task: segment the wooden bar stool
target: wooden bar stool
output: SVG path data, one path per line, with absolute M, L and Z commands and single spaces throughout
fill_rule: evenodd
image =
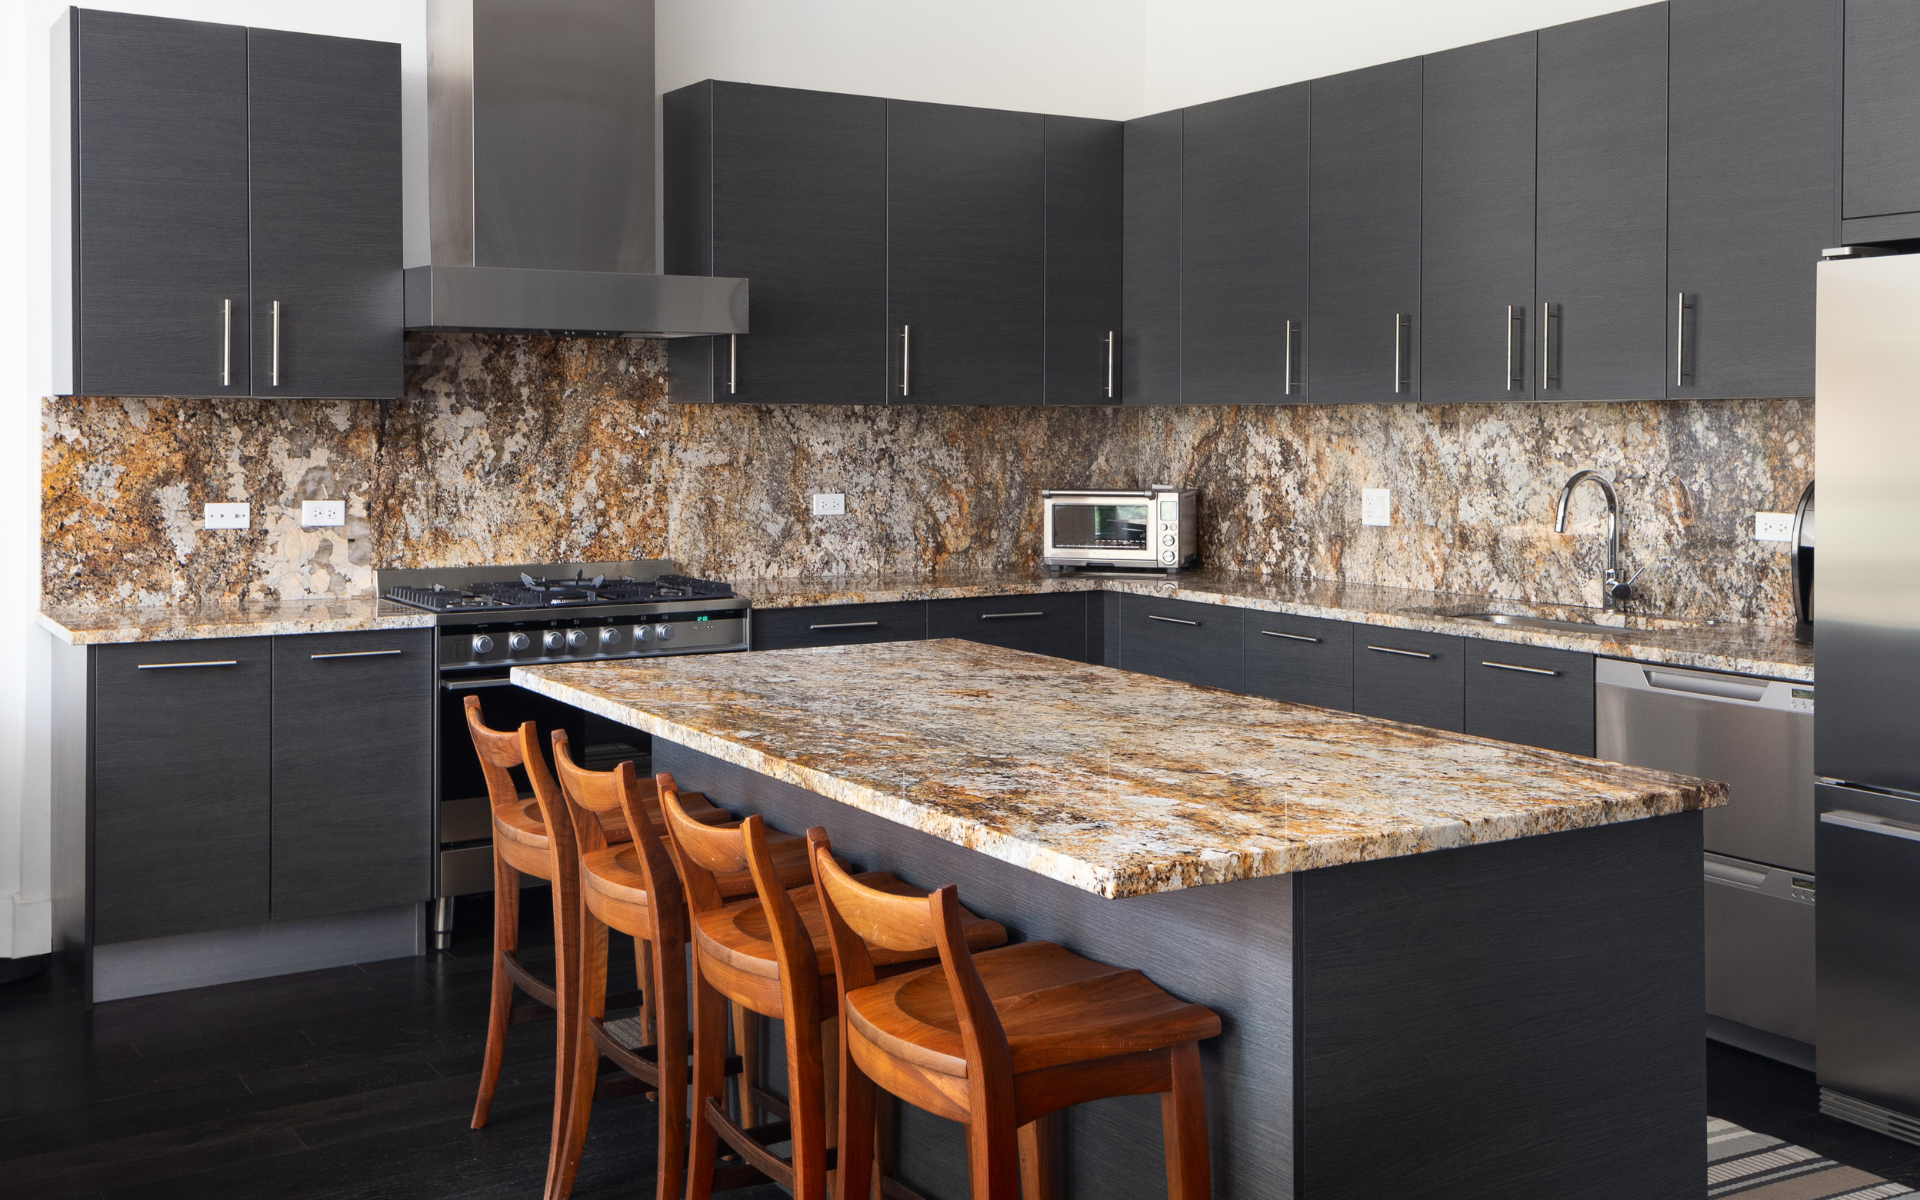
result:
M 681 806 L 674 790 L 662 783 L 661 802 L 690 913 L 693 974 L 693 1115 L 686 1200 L 707 1200 L 714 1188 L 714 1161 L 718 1139 L 799 1200 L 826 1200 L 826 1172 L 833 1169 L 827 1105 L 838 1073 L 827 1071 L 821 1025 L 835 1018 L 838 992 L 823 913 L 813 885 L 794 887 L 770 854 L 768 830 L 760 816 L 750 816 L 736 829 L 712 828 L 693 820 Z M 730 1120 L 723 1107 L 724 1002 L 784 1023 L 788 1092 L 785 1103 L 762 1096 L 764 1108 L 785 1107 L 788 1120 L 749 1128 Z M 981 948 L 1005 943 L 1004 928 L 955 908 L 956 935 Z M 925 893 L 881 871 L 852 877 L 878 892 L 924 899 Z M 718 881 L 744 871 L 754 880 L 754 896 L 728 902 Z M 914 954 L 880 954 L 879 970 L 930 957 L 930 948 Z M 776 1157 L 767 1146 L 790 1140 L 792 1158 Z M 866 1130 L 865 1159 L 871 1160 L 871 1127 Z
M 970 1194 L 973 1200 L 1019 1200 L 1022 1181 L 1018 1129 L 1073 1104 L 1114 1096 L 1160 1093 L 1169 1200 L 1207 1200 L 1211 1193 L 1205 1101 L 1197 1041 L 1218 1035 L 1221 1021 L 1210 1009 L 1173 998 L 1139 972 L 1094 962 L 1050 942 L 1022 942 L 976 954 L 965 934 L 965 913 L 951 884 L 923 897 L 892 894 L 846 872 L 833 858 L 826 831 L 815 826 L 807 833 L 841 989 L 839 1184 L 842 1197 L 866 1197 L 871 1186 L 875 1085 L 913 1105 L 966 1125 Z M 880 972 L 881 964 L 937 948 L 939 966 L 888 976 Z

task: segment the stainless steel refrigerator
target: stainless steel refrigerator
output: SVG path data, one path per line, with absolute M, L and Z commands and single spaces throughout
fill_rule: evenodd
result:
M 1814 606 L 1820 703 L 1816 716 L 1818 1069 L 1823 1112 L 1920 1144 L 1920 254 L 1824 261 L 1819 265 L 1816 436 L 1820 488 L 1820 523 Z

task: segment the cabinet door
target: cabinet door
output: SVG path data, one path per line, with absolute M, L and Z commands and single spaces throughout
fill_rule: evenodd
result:
M 1549 28 L 1539 32 L 1539 59 L 1536 245 L 1536 337 L 1543 338 L 1538 398 L 1549 400 L 1655 399 L 1665 397 L 1666 297 L 1666 151 L 1668 12 L 1663 3 Z
M 252 393 L 259 396 L 396 398 L 402 393 L 403 333 L 401 218 L 400 47 L 396 44 L 250 28 L 248 50 L 251 205 Z
M 1248 610 L 1244 615 L 1245 690 L 1251 694 L 1341 710 L 1353 709 L 1353 626 L 1347 622 Z
M 1421 399 L 1429 404 L 1530 399 L 1532 378 L 1529 331 L 1534 285 L 1535 137 L 1537 34 L 1529 33 L 1426 56 L 1423 89 L 1422 220 Z
M 1178 110 L 1128 121 L 1125 125 L 1123 307 L 1120 381 L 1123 404 L 1172 404 L 1181 401 L 1180 253 L 1183 140 L 1183 113 Z
M 1038 405 L 1045 400 L 1044 118 L 1038 114 L 899 101 L 887 101 L 887 320 L 893 404 Z
M 755 609 L 752 618 L 752 645 L 755 650 L 769 650 L 924 639 L 927 635 L 927 604 L 921 601 L 838 605 L 790 609 Z
M 1235 404 L 1303 399 L 1299 385 L 1307 306 L 1307 188 L 1309 139 L 1309 85 L 1301 83 L 1194 106 L 1185 110 L 1180 239 L 1181 402 Z
M 269 920 L 271 638 L 241 638 L 100 646 L 94 651 L 92 689 L 93 792 L 91 889 L 94 940 L 102 944 L 261 924 Z
M 1813 396 L 1816 267 L 1822 248 L 1837 243 L 1838 228 L 1833 181 L 1839 168 L 1840 0 L 1673 0 L 1671 27 L 1668 272 L 1668 396 L 1717 398 Z
M 84 10 L 74 11 L 73 108 L 74 369 L 71 389 L 77 394 L 192 396 L 248 395 L 249 249 L 247 31 L 244 27 Z
M 1126 594 L 1121 597 L 1121 669 L 1235 691 L 1243 687 L 1242 611 L 1236 608 Z
M 1845 69 L 1843 214 L 1848 220 L 1863 219 L 1858 240 L 1872 240 L 1875 236 L 1920 237 L 1920 222 L 1903 222 L 1899 230 L 1876 229 L 1864 218 L 1920 213 L 1920 143 L 1913 134 L 1920 125 L 1920 79 L 1913 67 L 1920 59 L 1920 6 L 1909 0 L 1845 0 Z
M 1418 306 L 1420 301 L 1421 177 L 1421 59 L 1409 59 L 1312 81 L 1310 344 L 1308 348 L 1308 390 L 1316 403 L 1409 402 L 1417 399 Z
M 1464 643 L 1464 731 L 1470 734 L 1587 756 L 1594 754 L 1595 707 L 1594 664 L 1593 655 L 1468 638 Z
M 1457 637 L 1359 624 L 1353 631 L 1353 708 L 1357 713 L 1457 732 L 1463 728 L 1463 639 Z
M 1081 662 L 1088 661 L 1087 593 L 1061 593 L 929 601 L 927 608 L 927 638 L 958 638 Z
M 1118 372 L 1122 298 L 1123 172 L 1123 125 L 1119 122 L 1049 115 L 1045 117 L 1045 395 L 1047 404 L 1115 404 L 1119 402 Z
M 420 902 L 431 897 L 435 683 L 431 629 L 276 637 L 273 641 L 272 738 L 272 913 L 274 920 L 291 920 Z
M 669 342 L 675 399 L 808 404 L 877 404 L 886 402 L 887 101 L 877 98 L 733 83 L 705 82 L 671 92 L 663 100 L 665 251 L 669 273 L 746 277 L 751 282 L 751 333 L 734 338 L 676 338 Z

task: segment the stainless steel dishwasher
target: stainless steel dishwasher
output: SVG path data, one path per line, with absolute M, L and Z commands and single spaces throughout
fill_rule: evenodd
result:
M 1596 757 L 1720 780 L 1730 784 L 1730 804 L 1705 813 L 1703 873 L 1706 887 L 1707 1001 L 1709 1035 L 1811 1069 L 1814 1023 L 1815 782 L 1813 758 L 1813 687 L 1806 684 L 1600 658 L 1596 664 Z

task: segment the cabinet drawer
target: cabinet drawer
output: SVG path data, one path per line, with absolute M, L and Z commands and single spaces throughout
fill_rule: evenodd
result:
M 1471 639 L 1464 641 L 1464 731 L 1471 734 L 1589 756 L 1594 753 L 1594 660 L 1592 655 L 1506 643 Z
M 93 658 L 93 841 L 91 888 L 95 942 L 104 944 L 265 923 L 269 918 L 270 824 L 270 706 L 272 638 L 261 637 L 100 646 Z
M 1121 596 L 1121 669 L 1172 679 L 1240 691 L 1243 684 L 1242 609 L 1132 595 Z
M 1337 709 L 1353 709 L 1353 626 L 1347 622 L 1248 610 L 1244 614 L 1245 691 L 1255 695 Z
M 924 639 L 927 635 L 927 607 L 924 601 L 843 605 L 753 611 L 753 649 L 767 650 Z
M 1087 593 L 1069 593 L 929 601 L 927 607 L 927 638 L 957 638 L 1083 662 L 1087 660 Z
M 1463 639 L 1457 637 L 1357 624 L 1353 630 L 1353 704 L 1357 713 L 1459 732 L 1463 726 Z

